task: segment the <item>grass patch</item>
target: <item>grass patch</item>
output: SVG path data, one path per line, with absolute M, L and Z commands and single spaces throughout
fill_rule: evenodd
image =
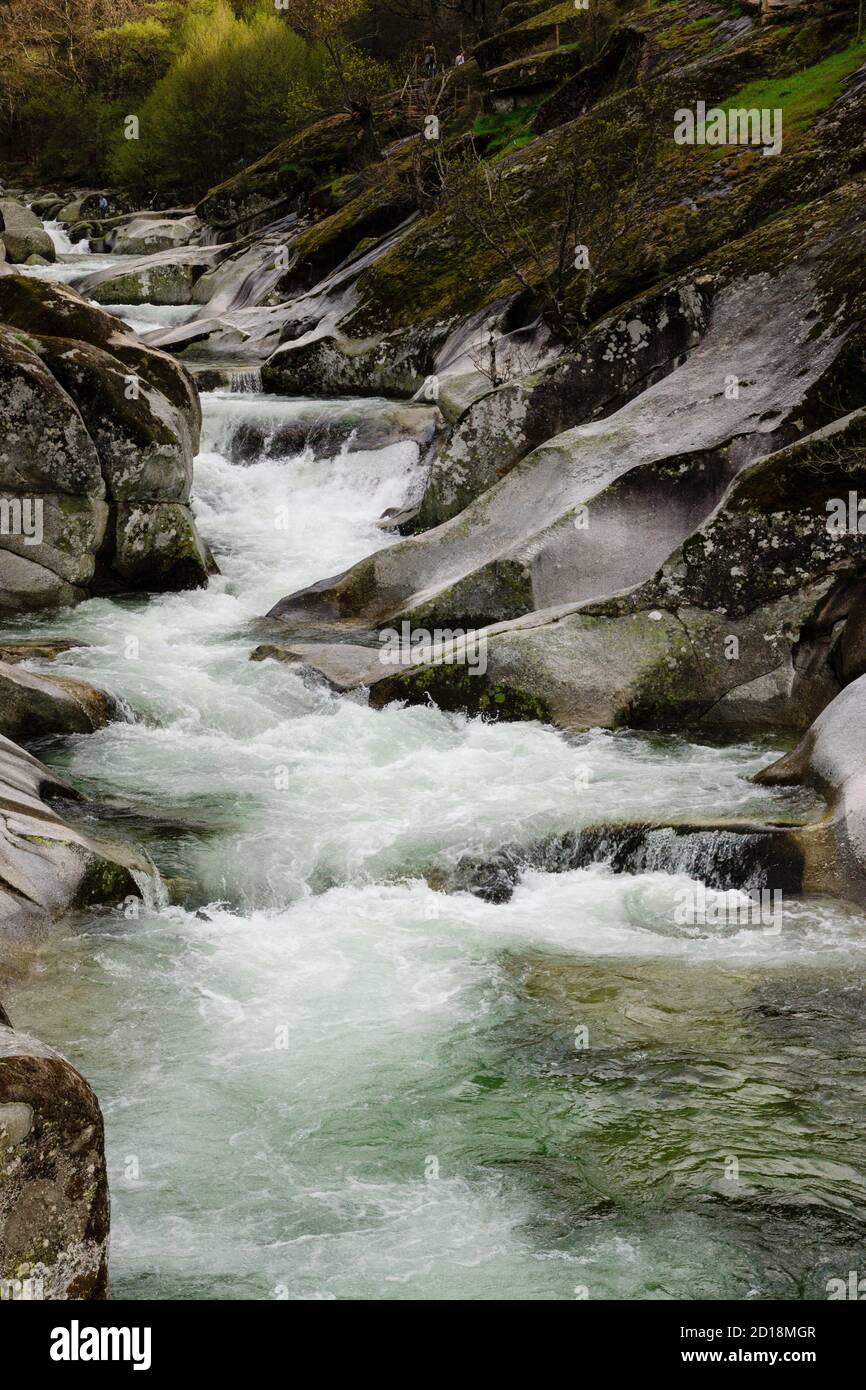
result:
M 539 13 L 516 27 L 522 30 L 529 30 L 554 24 L 566 22 L 580 16 L 584 12 L 576 10 L 573 0 L 563 0 L 563 2 Z
M 509 112 L 490 113 L 479 116 L 472 127 L 471 134 L 485 141 L 485 157 L 495 157 L 503 155 L 532 142 L 536 137 L 532 130 L 532 125 L 543 101 L 539 99 L 528 104 L 518 107 Z
M 721 105 L 726 109 L 781 109 L 784 114 L 784 126 L 786 134 L 805 130 L 815 118 L 842 95 L 846 78 L 866 60 L 866 41 L 859 43 L 853 43 L 843 50 L 804 70 L 786 77 L 761 80 L 751 83 Z

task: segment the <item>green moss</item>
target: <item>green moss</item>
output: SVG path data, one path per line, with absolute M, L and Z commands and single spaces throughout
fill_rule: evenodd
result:
M 552 722 L 551 710 L 542 699 L 530 691 L 503 683 L 488 684 L 482 676 L 473 674 L 467 665 L 440 664 L 378 682 L 370 695 L 377 707 L 398 699 L 404 699 L 412 703 L 424 703 L 431 699 L 440 709 L 450 712 L 478 713 L 509 722 L 530 721 Z
M 713 32 L 722 21 L 717 17 L 706 17 L 698 20 L 686 19 L 655 35 L 655 42 L 664 50 L 684 49 L 688 51 L 688 59 L 693 60 L 709 49 Z
M 41 355 L 44 351 L 43 345 L 36 339 L 24 332 L 13 329 L 12 336 L 24 346 L 37 355 Z
M 94 856 L 89 864 L 79 889 L 75 906 L 83 907 L 103 903 L 115 903 L 137 889 L 128 869 L 112 861 Z
M 551 25 L 562 24 L 575 19 L 575 9 L 574 0 L 564 0 L 564 2 L 547 9 L 525 21 L 521 25 L 516 26 L 517 30 L 531 31 L 537 28 L 543 28 Z
M 535 137 L 532 130 L 532 125 L 542 105 L 541 98 L 508 112 L 489 113 L 479 116 L 472 127 L 471 134 L 484 142 L 484 150 L 487 157 L 501 155 L 530 143 Z
M 721 104 L 724 109 L 781 109 L 784 114 L 784 128 L 786 136 L 807 129 L 816 118 L 844 93 L 846 79 L 866 61 L 866 41 L 854 44 L 801 71 L 784 77 L 776 77 L 752 82 Z

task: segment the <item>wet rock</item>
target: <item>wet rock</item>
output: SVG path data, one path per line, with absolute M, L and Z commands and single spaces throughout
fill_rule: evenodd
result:
M 121 503 L 116 507 L 115 548 L 112 569 L 132 588 L 172 591 L 201 587 L 203 577 L 215 572 L 216 567 L 206 547 L 198 535 L 190 508 L 187 504 L 167 502 Z
M 0 660 L 0 734 L 15 741 L 27 741 L 47 735 L 89 733 L 105 725 L 120 712 L 117 702 L 109 695 L 78 679 L 57 675 L 44 675 L 28 671 Z
M 16 663 L 29 660 L 51 660 L 68 651 L 85 647 L 90 645 L 79 640 L 55 639 L 30 639 L 18 642 L 0 642 L 0 660 L 9 663 Z
M 45 1044 L 0 1022 L 0 1281 L 29 1281 L 26 1297 L 56 1300 L 96 1300 L 108 1297 L 109 1200 L 102 1115 L 94 1092 L 66 1059 Z
M 792 785 L 801 783 L 815 788 L 829 800 L 828 816 L 805 841 L 809 856 L 809 879 L 815 891 L 831 891 L 866 904 L 866 676 L 862 676 L 840 692 L 815 721 L 796 748 L 758 775 L 755 780 L 764 785 Z
M 468 891 L 488 902 L 508 902 L 524 870 L 564 873 L 602 863 L 615 873 L 636 874 L 659 872 L 687 875 L 718 891 L 761 891 L 767 889 L 793 894 L 801 892 L 803 884 L 803 855 L 795 828 L 732 820 L 712 824 L 690 823 L 618 823 L 588 827 L 558 835 L 530 847 L 507 847 L 481 860 L 464 856 L 444 875 L 434 875 L 433 888 L 451 891 Z
M 7 259 L 14 263 L 26 262 L 33 254 L 42 257 L 44 262 L 53 262 L 56 257 L 54 245 L 38 217 L 22 203 L 13 199 L 0 197 L 0 234 L 5 245 Z
M 136 880 L 152 876 L 153 866 L 143 853 L 96 838 L 67 824 L 44 798 L 52 794 L 74 799 L 77 794 L 62 780 L 9 739 L 0 736 L 0 821 L 3 833 L 0 848 L 0 934 L 21 935 L 44 929 L 46 925 L 72 907 L 117 902 L 128 896 L 142 896 Z
M 435 407 L 405 406 L 384 401 L 374 410 L 359 409 L 348 401 L 342 409 L 334 401 L 325 415 L 317 408 L 294 413 L 288 418 L 276 409 L 270 416 L 266 404 L 257 404 L 254 416 L 226 422 L 225 432 L 218 437 L 217 450 L 235 463 L 263 458 L 280 458 L 307 451 L 317 458 L 330 458 L 344 449 L 346 453 L 381 449 L 406 441 L 416 442 L 423 456 L 432 449 L 442 428 L 441 417 Z

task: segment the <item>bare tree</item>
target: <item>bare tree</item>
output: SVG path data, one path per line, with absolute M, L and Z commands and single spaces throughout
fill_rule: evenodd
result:
M 525 158 L 520 154 L 495 160 L 484 160 L 471 139 L 456 155 L 437 149 L 436 160 L 443 212 L 470 231 L 473 238 L 486 247 L 502 269 L 503 275 L 541 305 L 541 315 L 560 339 L 569 340 L 591 317 L 595 294 L 617 255 L 623 238 L 632 229 L 636 206 L 649 187 L 658 149 L 659 119 L 643 87 L 634 93 L 630 121 L 625 127 L 620 109 L 615 122 L 598 112 L 549 141 L 542 183 L 524 178 Z M 545 215 L 539 216 L 538 201 L 542 199 Z M 533 163 L 538 168 L 536 148 Z

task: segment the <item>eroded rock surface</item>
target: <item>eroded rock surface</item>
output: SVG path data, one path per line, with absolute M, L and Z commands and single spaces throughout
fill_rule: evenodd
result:
M 829 805 L 828 817 L 807 840 L 812 886 L 819 890 L 840 892 L 866 904 L 866 676 L 861 675 L 837 695 L 818 717 L 795 749 L 758 775 L 756 780 L 765 785 L 805 784 L 814 788 L 827 798 Z
M 21 934 L 39 929 L 71 907 L 121 900 L 129 895 L 141 897 L 140 882 L 152 876 L 153 866 L 143 853 L 96 838 L 67 824 L 45 799 L 47 794 L 75 799 L 77 793 L 41 763 L 6 737 L 0 737 L 0 899 L 0 933 Z

